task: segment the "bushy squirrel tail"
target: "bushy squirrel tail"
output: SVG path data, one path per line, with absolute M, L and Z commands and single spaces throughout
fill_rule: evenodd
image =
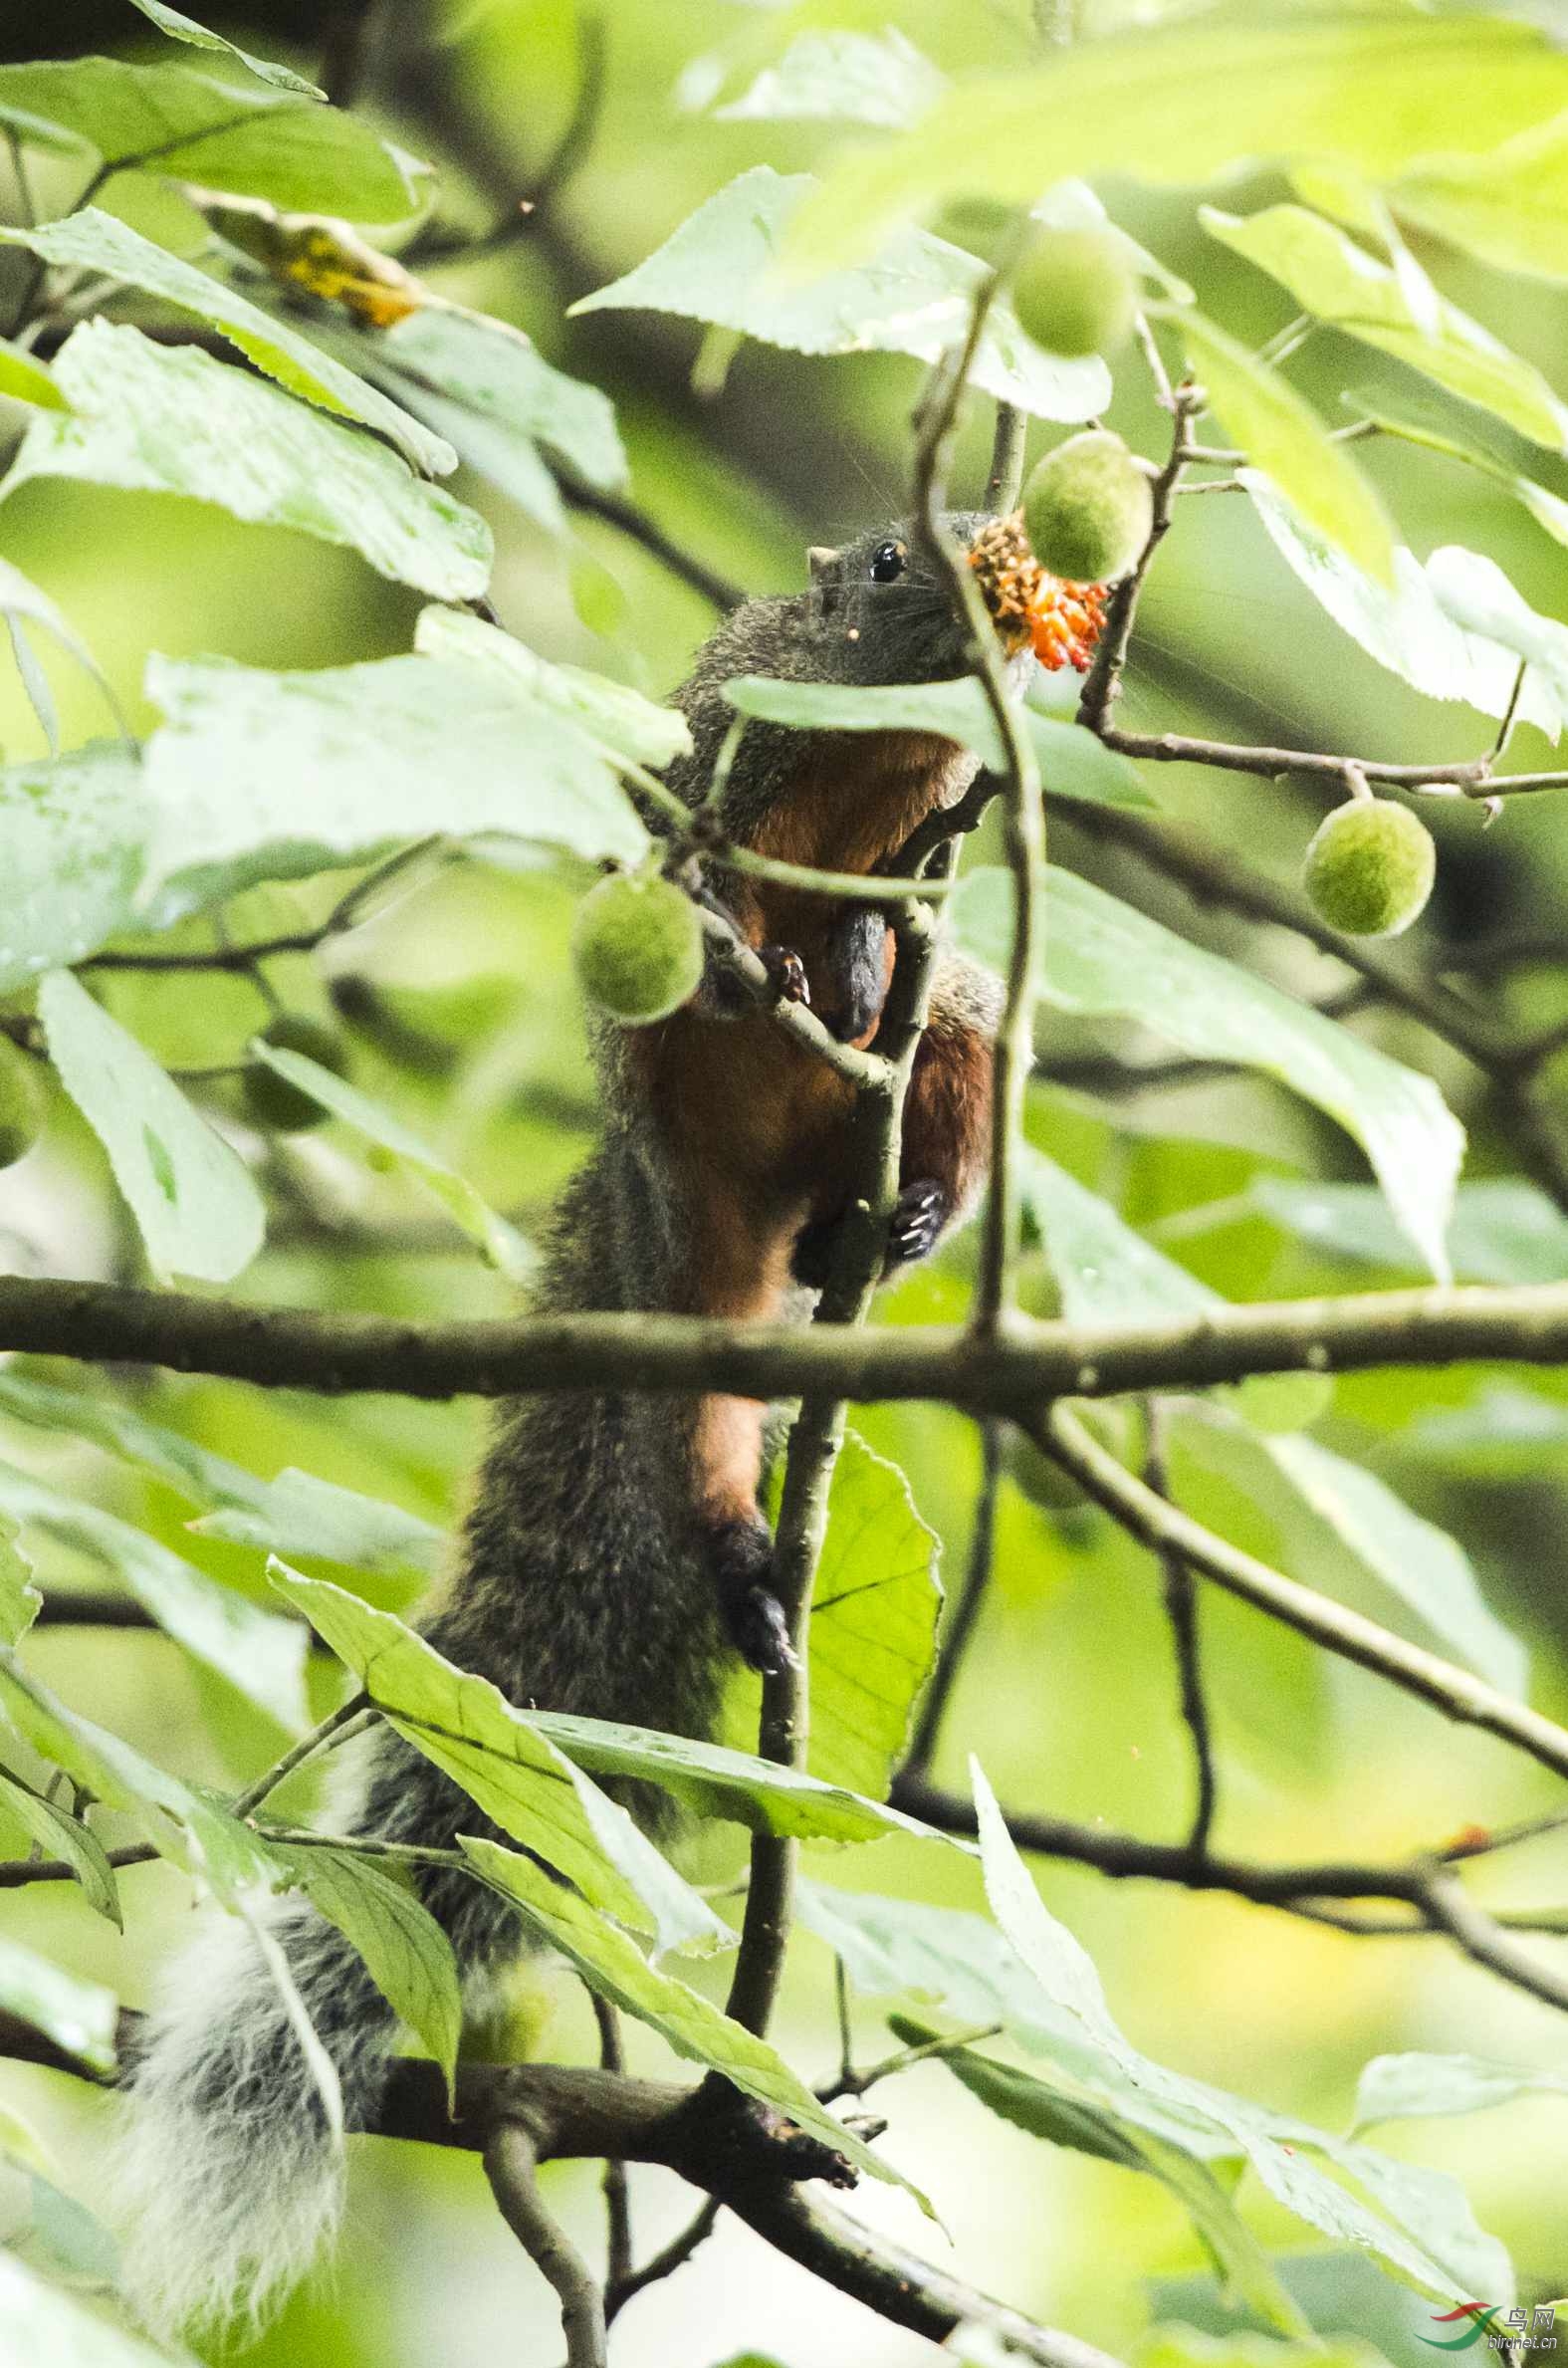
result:
M 336 2227 L 342 2205 L 343 2157 L 269 1954 L 281 1952 L 302 2007 L 337 2073 L 347 2129 L 373 2120 L 385 2079 L 395 2020 L 349 1945 L 303 1900 L 292 1896 L 263 1904 L 253 1921 L 209 1911 L 168 1969 L 125 2084 L 109 2172 L 122 2234 L 122 2281 L 130 2303 L 159 2334 L 237 2317 L 257 2325 L 305 2271 Z
M 302 2275 L 333 2234 L 342 2203 L 342 2159 L 275 1966 L 280 1951 L 298 2000 L 339 2077 L 346 2130 L 376 2126 L 398 2025 L 355 1951 L 308 1902 L 293 1894 L 266 1902 L 252 1922 L 209 1909 L 166 1971 L 125 2082 L 111 2182 L 129 2297 L 158 2331 L 238 2317 L 260 2321 Z M 490 1452 L 459 1541 L 448 1602 L 425 1633 L 455 1665 L 490 1679 L 511 1702 L 698 1734 L 709 1731 L 721 1656 L 710 1576 L 690 1544 L 689 1483 L 676 1419 L 660 1400 L 535 1397 L 499 1409 Z M 627 1187 L 613 1152 L 601 1152 L 568 1190 L 533 1304 L 553 1311 L 657 1303 L 657 1295 L 629 1269 L 649 1258 L 622 1214 Z M 509 1841 L 450 1778 L 384 1726 L 358 1756 L 353 1790 L 332 1821 L 338 1831 L 450 1851 L 461 1833 Z M 527 1944 L 511 1908 L 465 1874 L 430 1866 L 418 1884 L 421 1900 L 449 1936 L 466 1989 L 480 1988 Z M 669 1803 L 650 1786 L 626 1786 L 622 1796 L 644 1822 L 657 1826 Z

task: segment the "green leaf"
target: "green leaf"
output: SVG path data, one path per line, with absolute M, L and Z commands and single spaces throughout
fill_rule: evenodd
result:
M 889 129 L 907 128 L 949 87 L 947 78 L 891 23 L 879 35 L 844 30 L 799 35 L 777 64 L 764 68 L 740 98 L 713 111 L 720 120 L 775 120 L 815 119 L 852 121 Z
M 445 598 L 477 597 L 488 583 L 494 545 L 486 522 L 449 492 L 414 475 L 396 453 L 351 427 L 324 417 L 281 390 L 194 348 L 162 348 L 131 327 L 93 321 L 79 327 L 58 354 L 55 372 L 74 409 L 40 415 L 29 428 L 0 492 L 7 495 L 32 478 L 49 477 L 185 496 L 212 503 L 248 522 L 281 526 L 356 550 L 381 575 Z
M 1568 716 L 1568 627 L 1531 609 L 1493 560 L 1458 547 L 1448 546 L 1434 552 L 1428 563 L 1428 578 L 1443 609 L 1462 630 L 1482 635 L 1528 663 L 1525 688 L 1534 690 L 1539 701 L 1551 703 L 1560 725 Z
M 1303 208 L 1281 203 L 1243 219 L 1207 206 L 1200 215 L 1209 233 L 1281 283 L 1302 311 L 1387 354 L 1465 400 L 1487 410 L 1530 439 L 1558 451 L 1568 448 L 1568 412 L 1539 371 L 1501 346 L 1485 329 L 1432 290 L 1426 308 L 1430 319 L 1417 317 L 1409 279 L 1373 257 L 1344 231 Z M 1325 526 L 1294 493 L 1297 507 L 1317 526 Z M 1252 453 L 1259 466 L 1269 466 L 1261 453 Z
M 85 641 L 76 632 L 57 603 L 12 564 L 0 559 L 0 611 L 13 618 L 28 618 L 43 626 L 98 684 L 121 728 L 122 737 L 128 739 L 112 687 Z
M 271 87 L 322 102 L 327 94 L 288 68 L 258 58 L 160 0 L 130 0 L 146 18 L 171 38 L 199 49 L 225 54 L 238 59 L 259 79 Z
M 48 409 L 66 409 L 68 405 L 49 368 L 29 352 L 0 338 L 0 395 Z
M 654 703 L 632 688 L 581 667 L 546 660 L 515 637 L 471 614 L 434 606 L 423 611 L 416 625 L 416 648 L 428 657 L 469 662 L 516 688 L 521 696 L 578 731 L 607 762 L 662 768 L 692 747 L 689 724 L 679 710 Z
M 1462 2054 L 1445 2055 L 1410 2052 L 1375 2056 L 1364 2066 L 1358 2086 L 1354 2117 L 1358 2128 L 1395 2119 L 1464 2115 L 1535 2095 L 1568 2096 L 1568 2072 L 1555 2072 L 1543 2066 L 1512 2066 Z
M 251 1057 L 312 1097 L 393 1159 L 438 1202 L 499 1270 L 519 1278 L 532 1271 L 533 1253 L 516 1229 L 492 1210 L 468 1181 L 426 1146 L 400 1120 L 323 1065 L 257 1037 L 249 1046 Z
M 1376 392 L 1347 391 L 1343 399 L 1360 416 L 1371 420 L 1383 433 L 1461 462 L 1504 486 L 1555 542 L 1568 545 L 1568 501 L 1546 490 L 1480 441 L 1478 435 L 1456 431 L 1441 399 L 1421 394 L 1402 399 L 1381 389 Z
M 1044 1243 L 1047 1259 L 1060 1291 L 1063 1315 L 1073 1323 L 1088 1323 L 1198 1314 L 1227 1303 L 1221 1296 L 1144 1240 L 1108 1203 L 1026 1142 L 1015 1153 L 1021 1195 Z M 1321 1414 L 1332 1386 L 1323 1376 L 1304 1374 L 1256 1375 L 1214 1393 L 1265 1429 L 1300 1429 Z
M 1445 1238 L 1464 1137 L 1436 1085 L 1249 973 L 1179 937 L 1077 876 L 1051 866 L 1044 895 L 1043 960 L 1037 989 L 1048 1006 L 1073 1013 L 1131 1018 L 1191 1054 L 1268 1072 L 1337 1119 L 1360 1141 L 1398 1220 L 1440 1280 L 1448 1277 Z M 1006 971 L 1011 936 L 1011 875 L 990 868 L 963 879 L 952 903 L 958 943 L 995 969 Z
M 271 1920 L 241 1905 L 238 1910 L 248 1927 L 302 2052 L 325 2115 L 329 2137 L 334 2149 L 340 2147 L 345 2133 L 341 2083 L 336 2066 L 317 2031 L 289 1959 Z
M 900 728 L 938 733 L 967 745 L 994 769 L 1007 763 L 1001 737 L 980 685 L 971 677 L 926 684 L 875 686 L 800 683 L 758 676 L 732 678 L 723 686 L 726 699 L 743 715 L 798 729 L 881 732 Z M 1019 720 L 1032 742 L 1047 797 L 1148 808 L 1154 805 L 1135 768 L 1083 728 L 1044 714 L 1026 703 L 1019 708 Z
M 219 1804 L 153 1765 L 118 1738 L 70 1710 L 8 1652 L 0 1649 L 0 1714 L 23 1742 L 109 1807 L 131 1814 L 159 1854 L 188 1873 L 200 1876 L 228 1906 L 271 1895 L 277 1880 L 276 1863 L 258 1835 Z
M 54 970 L 40 984 L 38 1006 L 52 1060 L 66 1089 L 106 1148 L 116 1183 L 133 1213 L 157 1272 L 227 1282 L 249 1264 L 261 1247 L 265 1222 L 263 1203 L 249 1172 L 230 1146 L 204 1121 L 161 1067 L 90 995 L 68 970 Z
M 426 306 L 382 332 L 364 335 L 357 343 L 370 346 L 376 360 L 513 436 L 547 449 L 594 486 L 611 491 L 625 487 L 628 471 L 611 401 L 598 387 L 563 373 L 547 362 L 524 332 L 496 319 L 455 308 Z
M 6 2105 L 0 2104 L 0 2159 L 19 2169 L 48 2176 L 55 2167 L 53 2160 L 39 2135 L 22 2116 Z
M 806 1772 L 787 1769 L 728 1747 L 617 1724 L 552 1713 L 531 1714 L 532 1724 L 576 1763 L 600 1776 L 630 1776 L 658 1784 L 699 1816 L 733 1819 L 753 1831 L 834 1842 L 872 1841 L 894 1832 L 969 1848 L 877 1800 L 856 1794 Z
M 21 1470 L 0 1461 L 0 1508 L 8 1517 L 90 1555 L 116 1575 L 163 1630 L 285 1728 L 299 1734 L 306 1724 L 304 1677 L 307 1638 L 298 1623 L 265 1610 L 207 1576 L 151 1537 L 76 1495 L 68 1497 Z
M 481 1876 L 518 1906 L 531 1926 L 570 1962 L 593 1991 L 660 2033 L 677 2053 L 720 2072 L 743 2091 L 770 2106 L 879 2180 L 906 2186 L 887 2163 L 834 2119 L 767 2041 L 752 2034 L 688 1986 L 650 1966 L 631 1940 L 580 1899 L 554 1882 L 534 1861 L 488 1841 L 464 1835 L 460 1843 Z
M 827 1529 L 813 1589 L 809 1626 L 811 1725 L 808 1770 L 821 1779 L 877 1800 L 884 1799 L 908 1741 L 914 1707 L 933 1666 L 942 1591 L 936 1572 L 941 1540 L 918 1514 L 905 1474 L 850 1433 L 843 1443 L 830 1486 Z
M 325 1843 L 295 1844 L 274 1842 L 274 1853 L 324 1916 L 351 1943 L 389 2004 L 443 2071 L 451 2101 L 463 2007 L 457 1966 L 450 1940 L 429 1912 L 396 1875 L 363 1854 Z
M 1397 1444 L 1401 1455 L 1429 1459 L 1445 1469 L 1446 1480 L 1460 1466 L 1485 1477 L 1538 1480 L 1560 1477 L 1546 1462 L 1568 1445 L 1568 1404 L 1505 1384 L 1483 1386 L 1466 1405 L 1433 1408 L 1402 1430 Z
M 368 361 L 364 366 L 413 415 L 442 437 L 462 462 L 514 504 L 549 535 L 562 535 L 566 528 L 566 510 L 555 477 L 533 440 L 395 371 L 381 369 Z
M 1357 2335 L 1334 2334 L 1326 2343 L 1320 2336 L 1296 2345 L 1248 2334 L 1219 2337 L 1197 2332 L 1185 2325 L 1152 2328 L 1138 2344 L 1133 2355 L 1134 2368 L 1390 2368 L 1389 2356 Z
M 1205 1466 L 1219 1471 L 1256 1505 L 1277 1531 L 1286 1567 L 1341 1596 L 1348 1578 L 1398 1599 L 1458 1658 L 1516 1700 L 1525 1697 L 1529 1665 L 1523 1644 L 1486 1606 L 1467 1555 L 1454 1539 L 1413 1512 L 1374 1474 L 1303 1437 L 1260 1438 L 1217 1411 L 1195 1407 L 1178 1412 L 1178 1434 L 1184 1447 Z
M 387 225 L 405 219 L 418 208 L 420 167 L 373 133 L 362 119 L 292 93 L 230 86 L 180 65 L 136 65 L 108 57 L 0 66 L 0 120 L 28 143 L 65 150 L 93 149 L 108 167 L 131 169 L 144 164 L 157 173 L 271 201 L 281 207 Z
M 113 2074 L 117 2061 L 115 2039 L 118 2008 L 114 1993 L 71 1975 L 51 1960 L 6 1937 L 0 1935 L 0 2006 L 43 2033 L 72 2056 L 101 2074 Z
M 25 2241 L 35 2265 L 43 2265 L 57 2282 L 107 2291 L 115 2285 L 119 2271 L 119 2251 L 111 2230 L 80 2202 L 45 2176 L 35 2176 L 31 2182 L 31 2224 Z
M 895 221 L 957 195 L 1030 205 L 1043 185 L 1065 175 L 1123 172 L 1146 181 L 1196 187 L 1255 157 L 1336 157 L 1387 175 L 1422 157 L 1481 153 L 1568 107 L 1568 62 L 1526 27 L 1474 16 L 1435 19 L 1355 10 L 1192 21 L 1079 43 L 1031 73 L 970 78 L 947 93 L 906 135 L 846 154 L 801 214 L 792 245 L 802 267 L 835 267 L 872 253 Z
M 1242 469 L 1240 477 L 1275 548 L 1315 599 L 1369 656 L 1430 698 L 1463 702 L 1485 715 L 1501 718 L 1512 702 L 1518 658 L 1494 638 L 1464 629 L 1438 592 L 1431 562 L 1426 569 L 1406 547 L 1396 547 L 1394 591 L 1380 586 L 1301 521 L 1258 473 Z M 1556 740 L 1565 719 L 1551 691 L 1533 668 L 1527 675 L 1516 715 Z
M 1401 173 L 1387 188 L 1388 200 L 1399 216 L 1499 268 L 1557 279 L 1568 277 L 1568 124 L 1559 117 L 1474 155 L 1435 155 Z
M 19 1545 L 16 1525 L 0 1520 L 0 1646 L 15 1647 L 35 1621 L 42 1604 L 42 1593 L 34 1582 L 35 1566 L 31 1558 Z
M 1148 2058 L 1125 2037 L 1111 2016 L 1095 1968 L 1075 1938 L 1047 1912 L 1013 1843 L 979 1766 L 974 1776 L 988 1898 L 1004 1933 L 1050 2003 L 1123 2079 L 1165 2101 L 1208 2115 L 1238 2147 L 1270 2195 L 1310 2226 L 1336 2240 L 1377 2253 L 1386 2266 L 1423 2290 L 1454 2300 L 1469 2299 L 1456 2270 L 1337 2183 L 1315 2159 L 1315 2151 L 1330 2151 L 1364 2188 L 1382 2186 L 1386 2201 L 1403 2194 L 1399 2175 L 1409 2169 L 1282 2119 L 1203 2082 L 1189 2080 Z
M 0 843 L 4 844 L 9 892 L 4 927 L 0 931 L 0 992 L 11 992 L 53 966 L 78 962 L 131 924 L 142 866 L 146 820 L 139 809 L 140 767 L 137 751 L 121 742 L 92 743 L 63 757 L 35 760 L 0 769 Z
M 533 1850 L 576 1884 L 587 1899 L 637 1929 L 656 1932 L 660 1949 L 725 1945 L 733 1936 L 625 1813 L 549 1740 L 536 1720 L 517 1711 L 488 1681 L 458 1669 L 392 1615 L 373 1609 L 329 1582 L 312 1581 L 274 1562 L 273 1581 L 357 1676 L 402 1737 L 451 1777 L 501 1829 Z
M 907 1744 L 913 1709 L 933 1665 L 942 1592 L 936 1573 L 941 1541 L 919 1515 L 904 1472 L 875 1454 L 852 1432 L 845 1437 L 830 1484 L 827 1527 L 813 1590 L 808 1633 L 810 1720 L 807 1768 L 818 1780 L 881 1802 Z M 737 1729 L 755 1734 L 761 1683 L 749 1678 L 736 1688 Z
M 288 1467 L 269 1482 L 113 1399 L 38 1381 L 11 1368 L 0 1368 L 0 1415 L 82 1439 L 149 1470 L 192 1503 L 218 1509 L 188 1526 L 196 1533 L 281 1552 L 319 1556 L 358 1568 L 432 1571 L 443 1543 L 442 1532 L 403 1510 Z
M 1379 582 L 1393 583 L 1394 533 L 1383 505 L 1345 448 L 1332 440 L 1309 404 L 1281 374 L 1264 363 L 1200 313 L 1184 310 L 1177 318 L 1195 376 L 1201 378 L 1230 437 L 1268 478 L 1306 521 Z
M 29 231 L 0 225 L 0 242 L 26 246 L 47 261 L 62 268 L 107 275 L 214 325 L 265 374 L 322 410 L 374 427 L 418 470 L 437 475 L 450 473 L 458 458 L 451 446 L 290 325 L 274 319 L 231 288 L 192 265 L 173 256 L 115 218 L 90 206 L 65 219 Z
M 1203 2162 L 1131 2126 L 1112 2109 L 964 2047 L 944 2051 L 941 2061 L 991 2111 L 1031 2136 L 1158 2178 L 1188 2212 L 1232 2293 L 1284 2333 L 1311 2339 L 1311 2324 L 1284 2286 L 1258 2242 L 1240 2218 L 1214 2172 Z M 935 2026 L 905 2014 L 888 2019 L 898 2037 L 915 2044 L 942 2035 Z
M 640 861 L 649 839 L 601 750 L 549 705 L 489 665 L 414 655 L 314 672 L 270 673 L 217 660 L 150 659 L 146 689 L 168 719 L 149 744 L 146 763 L 152 826 L 150 882 L 177 880 L 188 899 L 345 863 L 427 834 L 433 822 L 432 783 L 441 784 L 439 824 L 453 837 L 504 834 L 565 849 L 588 860 Z
M 1048 1998 L 994 1923 L 978 1914 L 807 1882 L 799 1886 L 798 1919 L 840 1957 L 855 1988 L 870 1994 L 899 1994 L 939 2002 L 947 2013 L 966 2023 L 1004 2022 L 1010 2037 L 1071 2075 L 1083 2092 L 1141 2131 L 1207 2161 L 1237 2162 L 1241 2151 L 1207 2111 L 1132 2083 Z
M 85 1823 L 59 1803 L 40 1794 L 4 1770 L 0 1770 L 0 1808 L 20 1825 L 45 1854 L 68 1862 L 94 1908 L 119 1929 L 124 1927 L 113 1870 L 97 1836 Z
M 1459 1185 L 1447 1238 L 1454 1273 L 1462 1280 L 1501 1285 L 1534 1285 L 1568 1280 L 1568 1220 L 1543 1191 L 1519 1179 L 1499 1178 Z M 1391 1222 L 1379 1192 L 1368 1186 L 1258 1177 L 1248 1186 L 1247 1199 L 1265 1215 L 1315 1249 L 1341 1257 L 1399 1269 L 1412 1265 L 1408 1241 Z
M 963 340 L 975 294 L 989 268 L 963 250 L 918 230 L 901 233 L 868 266 L 831 273 L 807 287 L 787 283 L 776 269 L 791 223 L 821 186 L 808 175 L 784 176 L 758 165 L 710 199 L 634 271 L 569 308 L 573 315 L 605 309 L 640 309 L 673 314 L 808 355 L 894 351 L 930 363 Z M 1048 356 L 1023 336 L 1008 306 L 995 305 L 971 374 L 973 384 L 1041 417 L 1074 421 L 1099 413 L 1109 400 L 1110 375 L 1097 356 L 1075 361 Z
M 26 2266 L 14 2253 L 0 2253 L 0 2320 L 7 2332 L 8 2368 L 189 2368 L 190 2354 L 155 2349 L 141 2338 L 109 2323 L 96 2312 Z

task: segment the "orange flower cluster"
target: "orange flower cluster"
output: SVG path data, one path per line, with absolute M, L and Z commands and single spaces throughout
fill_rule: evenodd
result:
M 1011 653 L 1028 644 L 1043 667 L 1053 672 L 1070 663 L 1079 673 L 1087 670 L 1104 625 L 1104 587 L 1071 584 L 1047 574 L 1034 556 L 1024 532 L 1021 513 L 988 522 L 976 537 L 968 558 L 999 633 Z

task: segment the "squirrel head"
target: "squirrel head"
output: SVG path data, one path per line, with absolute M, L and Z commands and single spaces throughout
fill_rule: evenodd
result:
M 897 524 L 871 532 L 840 548 L 813 547 L 809 552 L 809 636 L 821 669 L 816 678 L 879 685 L 942 680 L 965 671 L 964 634 L 954 616 L 949 591 L 932 570 L 909 526 Z M 941 525 L 958 553 L 967 553 L 990 518 L 982 512 L 957 512 L 945 514 Z

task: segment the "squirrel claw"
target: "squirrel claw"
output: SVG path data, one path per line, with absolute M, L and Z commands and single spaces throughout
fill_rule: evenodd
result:
M 902 1187 L 891 1219 L 884 1265 L 888 1270 L 923 1259 L 933 1249 L 951 1213 L 950 1195 L 944 1185 L 934 1179 L 917 1179 Z
M 708 1552 L 718 1592 L 720 1612 L 731 1643 L 751 1667 L 770 1677 L 796 1663 L 782 1603 L 769 1584 L 773 1571 L 774 1540 L 762 1523 L 736 1522 L 723 1525 L 710 1535 Z
M 760 958 L 768 972 L 779 1000 L 810 1006 L 811 998 L 808 979 L 803 959 L 794 949 L 781 945 L 766 945 L 759 949 Z

